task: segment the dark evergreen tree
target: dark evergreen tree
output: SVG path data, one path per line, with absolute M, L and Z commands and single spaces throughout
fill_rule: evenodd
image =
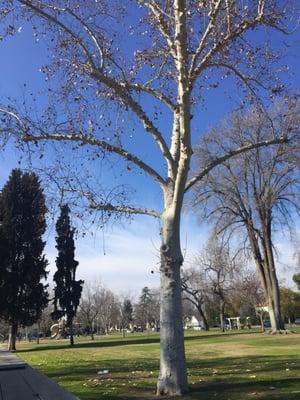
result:
M 48 302 L 47 286 L 40 281 L 47 278 L 47 261 L 43 254 L 45 243 L 42 238 L 46 228 L 45 216 L 46 212 L 45 199 L 38 177 L 33 173 L 24 173 L 18 169 L 14 169 L 11 174 L 0 195 L 0 317 L 10 325 L 9 350 L 15 350 L 18 326 L 29 326 L 38 321 Z
M 151 307 L 153 300 L 151 289 L 146 286 L 142 290 L 137 308 L 138 319 L 141 326 L 143 330 L 149 328 L 149 326 L 151 318 Z
M 128 327 L 129 323 L 133 321 L 133 307 L 130 300 L 129 299 L 125 299 L 122 305 L 121 310 L 121 314 L 122 322 L 121 320 L 123 335 L 124 338 L 125 336 L 125 330 Z
M 58 253 L 56 260 L 57 271 L 54 275 L 54 280 L 56 285 L 54 289 L 54 311 L 51 316 L 58 319 L 66 315 L 66 327 L 68 328 L 70 336 L 70 344 L 74 345 L 73 330 L 73 320 L 76 314 L 82 291 L 83 281 L 81 280 L 75 281 L 76 270 L 79 263 L 74 259 L 75 255 L 74 235 L 75 229 L 71 227 L 70 219 L 69 215 L 70 211 L 68 204 L 61 207 L 61 213 L 57 221 L 56 226 L 57 237 L 56 238 L 56 246 Z
M 300 289 L 300 273 L 293 275 L 293 280 L 296 284 L 298 288 L 299 291 Z

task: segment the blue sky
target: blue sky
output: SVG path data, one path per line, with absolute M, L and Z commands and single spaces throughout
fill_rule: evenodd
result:
M 151 274 L 149 271 L 157 269 L 159 241 L 158 230 L 158 223 L 149 217 L 137 217 L 129 227 L 116 226 L 106 228 L 104 232 L 100 231 L 93 237 L 78 238 L 77 245 L 77 257 L 80 263 L 77 275 L 86 280 L 101 279 L 108 287 L 125 293 L 129 291 L 136 293 L 144 286 L 157 286 L 159 281 L 158 273 Z M 0 98 L 10 97 L 31 101 L 30 93 L 35 93 L 40 107 L 46 105 L 46 98 L 42 93 L 45 88 L 44 76 L 40 71 L 40 67 L 47 62 L 48 55 L 45 43 L 41 41 L 36 42 L 32 34 L 31 27 L 25 24 L 15 36 L 0 42 Z M 216 90 L 206 91 L 203 95 L 205 100 L 195 119 L 194 126 L 194 143 L 199 135 L 218 123 L 232 108 L 238 105 L 241 99 L 240 94 L 229 81 Z M 284 38 L 286 44 L 282 47 L 282 37 L 274 32 L 266 35 L 278 49 L 282 49 L 286 54 L 284 62 L 290 66 L 290 74 L 285 77 L 286 82 L 294 86 L 294 90 L 298 90 L 300 81 L 299 55 L 300 45 L 300 33 L 296 32 L 293 36 Z M 187 259 L 191 259 L 204 243 L 207 237 L 209 229 L 204 223 L 200 225 L 195 215 L 185 212 L 183 217 L 182 232 L 182 246 L 186 251 Z M 137 187 L 136 202 L 159 208 L 161 203 L 159 190 L 142 175 L 132 172 L 126 180 Z M 0 155 L 0 185 L 5 182 L 12 168 L 17 167 L 20 154 L 13 146 L 8 146 Z M 292 250 L 288 237 L 277 237 L 281 263 L 293 264 Z M 119 172 L 118 167 L 113 171 L 102 170 L 98 173 L 105 187 L 113 181 L 119 182 Z M 46 251 L 50 264 L 50 271 L 54 270 L 55 251 L 53 237 L 55 232 L 51 231 L 47 235 L 48 243 Z M 145 154 L 147 158 L 156 160 L 148 140 L 140 139 L 138 143 L 132 141 L 131 148 L 139 146 Z M 279 264 L 280 274 L 290 283 L 290 277 L 293 272 Z

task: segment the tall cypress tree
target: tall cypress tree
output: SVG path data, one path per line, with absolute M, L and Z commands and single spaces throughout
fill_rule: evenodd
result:
M 123 337 L 125 337 L 125 330 L 128 326 L 133 320 L 133 309 L 131 301 L 129 299 L 125 299 L 122 305 L 121 310 L 121 321 Z
M 61 213 L 57 221 L 56 226 L 57 237 L 56 238 L 56 247 L 58 251 L 58 255 L 56 261 L 57 270 L 54 275 L 54 280 L 56 284 L 54 291 L 54 311 L 51 316 L 54 318 L 61 318 L 62 316 L 66 316 L 66 326 L 69 330 L 70 336 L 70 344 L 74 346 L 73 329 L 73 320 L 76 314 L 82 291 L 83 281 L 81 280 L 75 281 L 76 270 L 79 263 L 74 259 L 75 255 L 74 235 L 75 229 L 71 227 L 70 219 L 69 215 L 70 211 L 68 204 L 61 207 Z
M 47 286 L 40 281 L 47 277 L 46 267 L 48 263 L 43 254 L 45 243 L 42 238 L 46 228 L 45 214 L 46 214 L 45 198 L 37 176 L 33 173 L 24 173 L 18 169 L 14 169 L 11 174 L 0 195 L 0 317 L 10 324 L 9 350 L 15 350 L 18 326 L 30 326 L 40 318 L 42 310 L 46 307 L 48 300 Z

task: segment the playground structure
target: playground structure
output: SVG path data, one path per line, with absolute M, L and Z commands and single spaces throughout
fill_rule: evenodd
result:
M 70 334 L 70 329 L 67 325 L 67 320 L 65 316 L 60 319 L 59 319 L 57 323 L 53 324 L 50 328 L 51 335 L 51 339 L 66 339 Z M 77 322 L 73 322 L 72 327 L 73 331 L 73 335 L 78 336 L 83 333 L 82 330 L 82 324 Z
M 224 320 L 227 322 L 228 322 L 228 328 L 229 330 L 236 329 L 240 330 L 245 328 L 246 327 L 249 329 L 251 329 L 251 318 L 249 317 L 241 318 L 243 317 L 229 317 Z
M 51 335 L 51 339 L 58 339 L 65 338 L 67 334 L 67 331 L 65 318 L 61 318 L 57 323 L 53 324 L 50 328 Z

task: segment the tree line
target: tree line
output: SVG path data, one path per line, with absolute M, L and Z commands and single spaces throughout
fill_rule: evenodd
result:
M 221 274 L 216 273 L 216 267 L 203 270 L 203 257 L 212 257 L 211 250 L 213 238 L 209 239 L 208 245 L 204 247 L 201 255 L 195 259 L 192 266 L 185 268 L 182 279 L 183 323 L 186 329 L 200 329 L 206 331 L 212 328 L 223 330 L 231 328 L 228 322 L 230 318 L 240 317 L 240 325 L 232 323 L 232 327 L 238 328 L 248 328 L 259 325 L 265 330 L 264 322 L 269 318 L 268 312 L 264 310 L 265 300 L 263 290 L 254 270 L 236 262 L 228 268 L 228 264 Z M 136 332 L 160 332 L 160 311 L 159 288 L 144 287 L 136 300 L 112 291 L 103 285 L 101 281 L 91 282 L 85 282 L 76 314 L 73 319 L 72 335 L 77 336 L 90 336 L 91 341 L 95 339 L 95 335 L 107 335 L 117 332 L 122 333 L 123 337 Z M 27 324 L 27 329 L 21 329 L 18 336 L 29 339 L 50 338 L 52 334 L 51 329 L 53 325 L 53 304 L 50 303 L 42 310 L 38 321 L 31 325 Z M 281 300 L 281 311 L 284 322 L 291 326 L 300 315 L 300 293 L 294 291 L 288 287 L 280 286 Z M 2 320 L 0 333 L 5 337 L 8 333 L 9 325 Z M 65 338 L 71 335 L 70 330 L 66 330 L 62 337 Z M 197 319 L 198 325 L 192 324 L 193 317 Z M 47 289 L 50 297 L 53 290 Z
M 208 330 L 212 327 L 218 326 L 224 332 L 228 325 L 228 318 L 240 318 L 243 325 L 261 325 L 262 331 L 272 329 L 272 322 L 266 294 L 257 273 L 245 256 L 232 250 L 228 244 L 212 234 L 208 241 L 189 266 L 183 270 L 182 279 L 183 299 L 186 304 L 191 304 L 191 311 L 201 323 L 203 329 Z M 293 324 L 300 315 L 300 293 L 282 285 L 278 285 L 280 300 L 280 313 L 283 323 Z

